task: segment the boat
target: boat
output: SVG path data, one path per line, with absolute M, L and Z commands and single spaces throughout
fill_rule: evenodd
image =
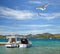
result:
M 31 40 L 30 42 L 28 39 L 23 39 L 25 38 L 21 39 L 21 42 L 19 44 L 19 48 L 28 48 L 32 46 Z
M 9 40 L 5 45 L 5 47 L 10 48 L 14 48 L 18 47 L 18 43 L 17 45 L 15 36 L 11 36 L 10 38 L 9 36 Z

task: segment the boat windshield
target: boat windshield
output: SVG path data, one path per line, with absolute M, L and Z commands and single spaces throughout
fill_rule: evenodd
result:
M 28 40 L 26 39 L 21 39 L 21 44 L 28 44 Z

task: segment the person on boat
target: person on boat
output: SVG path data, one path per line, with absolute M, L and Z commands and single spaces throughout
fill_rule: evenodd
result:
M 21 39 L 21 44 L 28 44 L 28 40 L 26 39 Z

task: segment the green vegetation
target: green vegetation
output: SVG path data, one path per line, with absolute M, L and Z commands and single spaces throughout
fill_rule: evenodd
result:
M 5 38 L 5 36 L 1 35 L 0 34 L 0 38 Z
M 27 35 L 28 38 L 46 38 L 50 39 L 51 38 L 56 38 L 54 39 L 58 38 L 59 39 L 60 38 L 60 34 L 54 34 L 46 33 L 44 33 L 42 34 L 31 35 L 33 34 Z
M 60 38 L 60 34 L 55 34 L 55 36 L 54 34 L 55 38 Z

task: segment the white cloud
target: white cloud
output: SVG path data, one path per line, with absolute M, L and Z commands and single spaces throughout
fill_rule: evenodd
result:
M 60 17 L 60 12 L 58 13 L 40 13 L 40 18 L 43 19 L 50 20 Z M 38 16 L 39 16 L 39 15 L 38 14 Z
M 11 32 L 9 33 L 13 32 L 18 33 L 20 32 L 20 34 L 26 34 L 24 33 L 28 34 L 33 33 L 31 34 L 39 33 L 40 31 L 40 33 L 45 31 L 46 32 L 44 29 L 40 30 L 41 28 L 45 28 L 49 26 L 53 26 L 51 25 L 47 25 L 49 24 L 45 25 L 20 25 L 19 27 L 11 26 L 3 26 L 5 25 L 0 26 L 0 33 L 3 33 L 4 35 L 4 32 L 7 33 Z
M 0 17 L 2 17 L 2 18 L 8 18 L 8 19 L 18 19 L 18 20 L 26 20 L 26 19 L 32 19 L 35 20 L 35 19 L 46 19 L 46 20 L 51 20 L 56 18 L 59 18 L 60 17 L 60 12 L 57 12 L 57 13 L 40 13 L 39 14 L 35 12 L 32 11 L 28 11 L 28 10 L 15 10 L 16 9 L 6 8 L 6 7 L 0 7 Z M 39 15 L 40 14 L 40 15 Z
M 22 25 L 14 26 L 16 25 L 12 26 L 3 26 L 5 25 L 0 26 L 0 30 L 7 29 L 11 29 L 9 30 L 13 29 L 11 30 L 16 29 L 26 29 L 29 28 L 27 29 L 33 28 L 31 29 L 36 28 L 42 28 L 40 27 L 44 28 L 42 27 L 54 26 L 52 25 L 46 24 L 44 25 L 40 24 L 42 25 L 35 24 L 31 24 L 33 25 Z
M 36 4 L 41 4 L 43 2 L 37 1 L 29 1 L 29 3 Z
M 21 25 L 19 26 L 28 27 L 46 27 L 51 26 L 53 25 L 45 24 L 46 25 L 40 24 L 42 25 L 38 24 L 34 24 L 30 25 Z
M 21 30 L 17 32 L 12 30 L 13 31 L 0 31 L 0 34 L 5 34 L 5 35 L 14 33 L 15 34 L 20 34 L 24 35 L 31 34 L 35 34 L 48 33 L 56 34 L 60 33 L 60 29 L 59 31 L 56 29 L 45 29 L 43 30 L 27 30 L 21 31 Z
M 11 34 L 13 32 L 16 34 L 35 34 L 48 33 L 54 33 L 52 34 L 56 33 L 54 34 L 59 33 L 60 33 L 60 27 L 58 25 L 57 27 L 54 25 L 20 25 L 23 26 L 18 28 L 16 27 L 12 27 L 4 26 L 0 26 L 1 30 L 0 29 L 0 34 Z M 44 28 L 46 29 L 30 29 L 30 27 L 33 28 L 39 28 L 37 27 L 41 28 Z M 55 28 L 45 28 L 46 27 L 48 27 L 49 26 L 53 26 Z M 25 30 L 24 28 L 25 26 Z M 27 29 L 28 27 L 28 31 Z M 2 31 L 2 29 L 3 29 L 3 30 Z M 22 29 L 24 30 L 21 30 Z
M 59 31 L 56 29 L 44 29 L 42 30 L 29 30 L 19 31 L 16 33 L 21 34 L 26 34 L 24 35 L 29 34 L 36 34 L 47 33 L 57 34 L 60 33 L 60 31 Z
M 16 10 L 4 7 L 0 7 L 0 17 L 10 18 L 14 18 L 22 20 L 29 19 L 31 19 L 35 14 L 33 12 L 26 10 Z

